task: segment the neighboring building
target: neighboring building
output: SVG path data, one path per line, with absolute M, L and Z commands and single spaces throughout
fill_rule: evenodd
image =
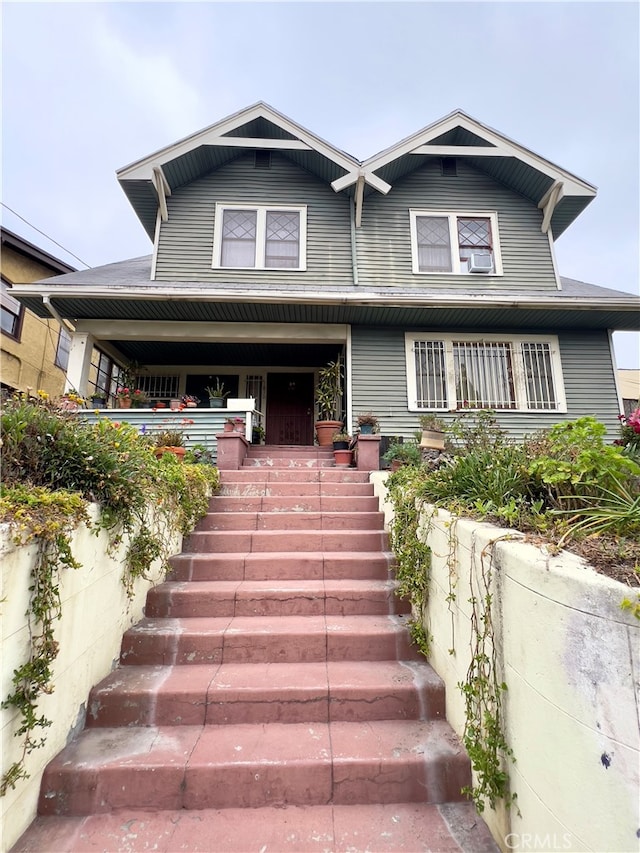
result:
M 363 163 L 337 149 L 261 102 L 118 171 L 118 179 L 154 246 L 152 255 L 66 275 L 19 292 L 21 301 L 44 318 L 50 307 L 76 322 L 68 375 L 70 383 L 87 392 L 91 386 L 90 350 L 102 346 L 120 365 L 143 364 L 139 382 L 159 401 L 187 392 L 206 399 L 205 388 L 221 378 L 232 397 L 254 396 L 266 417 L 266 443 L 309 443 L 313 440 L 314 390 L 318 369 L 341 354 L 345 360 L 344 418 L 351 428 L 358 413 L 370 410 L 379 416 L 382 434 L 412 436 L 420 414 L 490 407 L 508 429 L 518 436 L 564 419 L 593 413 L 615 434 L 619 410 L 610 332 L 640 327 L 640 305 L 632 295 L 559 277 L 553 243 L 597 194 L 592 186 L 458 110 Z M 297 428 L 280 429 L 285 420 Z
M 624 414 L 628 415 L 640 406 L 640 369 L 636 370 L 630 369 L 618 369 L 617 374 L 619 390 L 622 401 Z
M 50 314 L 38 315 L 23 307 L 12 294 L 13 283 L 31 282 L 66 273 L 74 272 L 74 268 L 3 227 L 0 231 L 2 248 L 0 264 L 2 282 L 0 379 L 3 393 L 41 389 L 53 396 L 61 394 L 64 388 L 71 336 Z

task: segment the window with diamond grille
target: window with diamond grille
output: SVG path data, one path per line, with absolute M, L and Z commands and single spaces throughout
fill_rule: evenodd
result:
M 267 211 L 266 224 L 265 268 L 299 268 L 299 216 L 298 212 L 274 211 Z
M 451 263 L 451 250 L 449 228 L 447 217 L 418 217 L 416 224 L 417 232 L 418 254 L 420 271 L 433 272 L 441 271 L 450 272 L 452 268 Z
M 483 255 L 489 257 L 493 263 L 486 265 L 486 273 L 502 275 L 502 268 L 497 237 L 497 214 L 491 213 L 484 215 L 469 212 L 429 211 L 410 210 L 413 272 L 436 274 L 441 273 L 468 274 L 471 255 Z
M 478 339 L 471 335 L 440 335 L 436 338 L 419 338 L 408 332 L 405 336 L 409 408 L 414 410 L 481 409 L 539 411 L 567 411 L 557 339 L 551 338 L 514 336 L 509 338 L 491 335 Z
M 458 218 L 457 224 L 458 230 L 458 240 L 460 256 L 460 261 L 465 263 L 469 260 L 472 253 L 487 255 L 491 256 L 492 252 L 491 241 L 491 229 L 489 219 L 478 219 Z
M 254 267 L 256 255 L 256 226 L 257 214 L 255 210 L 225 210 L 223 224 L 221 266 L 226 267 Z
M 306 270 L 306 206 L 285 207 L 261 205 L 249 206 L 218 203 L 216 207 L 214 231 L 214 267 L 243 269 Z

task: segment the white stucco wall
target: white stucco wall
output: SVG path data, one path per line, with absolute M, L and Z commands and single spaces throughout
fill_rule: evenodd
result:
M 490 550 L 493 555 L 493 617 L 504 680 L 508 686 L 504 701 L 507 740 L 517 759 L 509 768 L 512 792 L 517 793 L 520 812 L 486 808 L 483 816 L 503 850 L 633 852 L 640 848 L 640 730 L 638 712 L 640 692 L 640 625 L 633 615 L 620 609 L 622 598 L 636 595 L 628 587 L 595 572 L 583 560 L 565 552 L 552 557 L 542 549 L 523 541 L 504 541 L 509 531 L 466 519 L 455 519 L 441 510 L 427 525 L 426 539 L 432 550 L 432 585 L 424 626 L 433 637 L 430 663 L 447 684 L 447 719 L 460 736 L 464 728 L 464 702 L 457 686 L 465 677 L 469 661 L 470 597 L 478 594 L 477 578 L 484 550 L 486 566 Z M 378 495 L 385 497 L 384 474 L 372 474 Z M 452 604 L 445 600 L 452 590 L 456 597 Z
M 25 766 L 31 778 L 21 781 L 0 800 L 1 849 L 3 853 L 12 846 L 36 815 L 41 775 L 47 763 L 62 749 L 73 732 L 83 726 L 86 704 L 90 689 L 111 671 L 119 657 L 122 634 L 142 617 L 147 590 L 162 578 L 162 570 L 159 563 L 152 568 L 153 581 L 136 581 L 134 598 L 129 602 L 122 583 L 125 541 L 116 549 L 109 550 L 109 538 L 103 530 L 97 535 L 82 524 L 72 538 L 72 552 L 82 565 L 81 569 L 64 569 L 60 574 L 60 591 L 62 602 L 62 618 L 56 623 L 55 636 L 61 648 L 53 667 L 54 693 L 41 697 L 37 709 L 54 723 L 43 732 L 47 743 L 27 756 Z M 2 641 L 1 692 L 3 700 L 12 690 L 11 678 L 15 669 L 28 659 L 29 637 L 25 614 L 28 610 L 30 573 L 35 555 L 34 545 L 15 547 L 11 541 L 8 526 L 0 526 L 1 589 L 0 594 L 0 629 Z M 19 716 L 11 710 L 1 710 L 0 715 L 2 730 L 2 773 L 20 757 L 22 740 L 14 737 Z M 177 537 L 171 544 L 172 553 L 180 551 L 181 539 Z M 98 508 L 92 505 L 89 509 L 92 520 L 97 518 Z

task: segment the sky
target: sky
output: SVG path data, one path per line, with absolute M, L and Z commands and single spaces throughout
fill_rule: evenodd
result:
M 2 225 L 76 267 L 95 266 L 151 253 L 152 246 L 116 180 L 114 171 L 260 100 L 361 161 L 458 108 L 598 188 L 598 195 L 555 245 L 561 275 L 635 294 L 639 292 L 640 106 L 640 5 L 636 2 L 303 2 L 181 2 L 39 3 L 5 0 L 2 6 Z M 614 338 L 618 368 L 640 368 L 640 333 L 615 333 Z

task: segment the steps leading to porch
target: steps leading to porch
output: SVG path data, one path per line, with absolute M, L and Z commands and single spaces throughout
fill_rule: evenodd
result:
M 252 448 L 242 471 L 223 471 L 221 493 L 212 499 L 209 512 L 172 561 L 172 576 L 148 594 L 146 617 L 123 636 L 121 665 L 90 692 L 86 728 L 48 767 L 43 778 L 38 819 L 18 843 L 14 851 L 155 850 L 247 851 L 337 851 L 497 850 L 485 826 L 459 790 L 470 782 L 469 760 L 444 717 L 443 683 L 411 646 L 407 632 L 408 605 L 396 596 L 387 537 L 367 473 L 331 468 L 328 452 L 317 448 L 278 449 Z

